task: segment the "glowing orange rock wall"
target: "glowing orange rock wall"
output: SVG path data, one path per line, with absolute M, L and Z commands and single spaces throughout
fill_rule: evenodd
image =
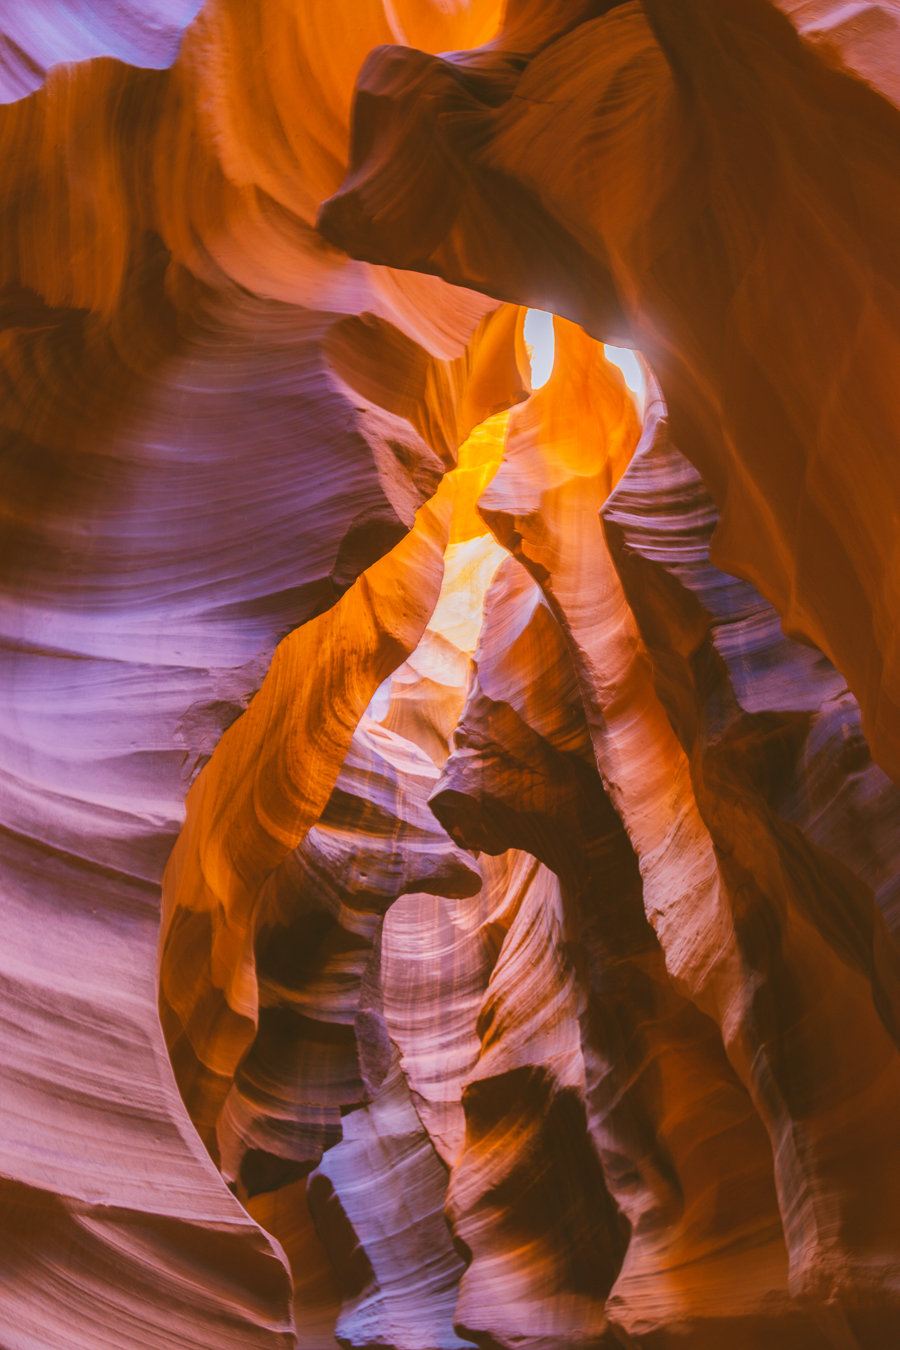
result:
M 182 39 L 169 24 L 166 58 L 107 41 L 100 9 L 76 15 L 89 40 L 66 45 L 62 9 L 33 17 L 30 32 L 59 46 L 44 53 L 2 21 L 40 89 L 0 108 L 4 196 L 0 245 L 3 331 L 2 704 L 3 1101 L 1 1342 L 34 1347 L 289 1345 L 294 1339 L 287 1258 L 225 1187 L 180 1099 L 158 1018 L 159 881 L 183 820 L 186 788 L 261 684 L 280 638 L 337 603 L 361 572 L 402 539 L 470 426 L 521 389 L 512 354 L 479 368 L 479 344 L 490 341 L 492 301 L 356 264 L 323 243 L 310 227 L 319 199 L 341 181 L 354 70 L 372 45 L 393 35 L 380 3 L 348 21 L 334 6 L 267 8 L 268 67 L 241 61 L 262 40 L 243 4 L 205 10 Z M 273 95 L 256 163 L 243 139 L 256 118 L 254 77 Z M 311 89 L 294 75 L 299 59 L 317 68 L 316 120 L 309 116 Z M 269 168 L 280 118 L 297 133 Z M 183 29 L 193 15 L 170 5 L 167 15 Z M 380 640 L 389 647 L 403 636 L 401 619 Z M 299 1238 L 291 1221 L 284 1245 L 296 1255 Z M 318 644 L 325 664 L 335 644 Z
M 896 770 L 894 394 L 895 15 L 889 6 L 731 0 L 636 4 L 394 0 L 74 6 L 60 0 L 0 18 L 0 370 L 2 381 L 0 951 L 0 1346 L 14 1350 L 216 1347 L 597 1350 L 884 1350 L 900 1333 L 900 790 L 874 761 Z M 532 390 L 520 304 L 557 311 L 553 375 Z M 631 393 L 598 339 L 635 342 L 648 360 L 645 395 Z
M 322 208 L 322 232 L 361 258 L 425 270 L 500 297 L 563 313 L 603 341 L 630 340 L 645 353 L 660 379 L 678 439 L 702 475 L 721 512 L 713 548 L 717 564 L 752 581 L 779 611 L 787 632 L 813 640 L 841 669 L 859 701 L 876 758 L 896 779 L 900 774 L 900 673 L 898 665 L 896 419 L 893 380 L 898 344 L 895 230 L 900 115 L 894 105 L 892 11 L 876 6 L 785 5 L 807 43 L 768 0 L 649 0 L 622 4 L 512 5 L 502 34 L 479 53 L 439 58 L 389 47 L 371 55 L 360 74 L 351 167 L 340 193 Z

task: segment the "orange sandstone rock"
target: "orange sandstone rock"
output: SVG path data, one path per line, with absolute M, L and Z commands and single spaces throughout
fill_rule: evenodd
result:
M 892 6 L 831 0 L 459 0 L 159 1 L 137 8 L 25 0 L 0 19 L 0 447 L 4 466 L 0 547 L 0 874 L 4 1122 L 0 1127 L 0 1343 L 23 1350 L 213 1347 L 595 1350 L 882 1350 L 897 1339 L 900 805 L 897 777 L 895 271 L 898 63 Z M 558 313 L 553 375 L 532 391 L 522 305 Z M 599 340 L 640 346 L 650 396 L 633 399 Z
M 440 57 L 388 47 L 372 53 L 359 75 L 349 176 L 319 215 L 322 232 L 361 258 L 439 274 L 499 297 L 564 314 L 601 340 L 631 342 L 646 354 L 660 380 L 678 440 L 702 474 L 720 512 L 712 553 L 718 565 L 754 583 L 778 610 L 786 632 L 812 642 L 834 661 L 856 694 L 876 759 L 896 780 L 900 775 L 900 673 L 898 667 L 896 408 L 892 390 L 898 343 L 897 268 L 890 243 L 899 201 L 896 167 L 900 128 L 887 71 L 897 63 L 885 7 L 784 4 L 807 43 L 769 0 L 648 0 L 621 4 L 510 7 L 503 32 L 479 52 Z M 881 54 L 860 33 L 883 33 Z

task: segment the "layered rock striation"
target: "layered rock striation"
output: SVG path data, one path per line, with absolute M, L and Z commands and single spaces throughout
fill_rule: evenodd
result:
M 214 1125 L 224 1173 L 275 1234 L 282 1223 L 273 1196 L 293 1194 L 305 1172 L 305 1246 L 330 1261 L 343 1286 L 336 1333 L 347 1345 L 582 1344 L 791 1346 L 878 1345 L 899 1319 L 891 1193 L 896 1165 L 892 1096 L 898 1076 L 895 816 L 900 793 L 869 758 L 856 703 L 828 659 L 783 637 L 775 613 L 752 587 L 715 569 L 708 556 L 717 513 L 696 472 L 670 442 L 665 406 L 651 381 L 643 432 L 621 373 L 580 330 L 557 320 L 554 375 L 509 417 L 499 465 L 489 437 L 487 474 L 457 469 L 449 535 L 472 532 L 470 499 L 512 556 L 492 555 L 484 533 L 447 546 L 443 588 L 419 649 L 375 695 L 319 823 L 262 889 L 257 904 L 258 1029 Z M 416 765 L 432 814 L 431 866 L 453 858 L 458 879 L 425 877 L 403 826 L 379 824 L 387 839 L 372 853 L 383 790 L 366 744 L 379 733 Z M 323 903 L 366 942 L 352 961 L 341 945 L 342 1000 L 337 1004 L 305 926 Z M 303 991 L 267 975 L 274 896 L 282 925 L 304 935 L 288 965 Z M 309 1023 L 341 1020 L 343 1049 L 306 1062 Z M 370 1186 L 390 1168 L 404 1219 L 379 1215 Z M 318 1301 L 295 1268 L 297 1329 L 316 1325 Z M 448 744 L 438 737 L 435 707 L 448 712 L 455 678 L 457 716 Z M 282 1008 L 272 1042 L 263 1005 L 303 1006 L 290 1025 Z M 369 901 L 382 857 L 394 859 L 382 900 Z M 174 945 L 165 950 L 163 988 L 185 968 Z M 425 800 L 397 779 L 405 819 Z M 441 655 L 442 698 L 435 700 L 435 651 Z M 405 734 L 376 730 L 401 717 Z M 367 928 L 351 911 L 373 905 Z
M 478 51 L 439 56 L 391 47 L 372 52 L 359 74 L 349 175 L 319 216 L 324 235 L 360 257 L 440 275 L 495 296 L 563 313 L 602 341 L 626 341 L 645 352 L 661 383 L 678 441 L 700 472 L 721 513 L 713 548 L 718 565 L 751 581 L 779 611 L 788 634 L 808 638 L 840 668 L 859 701 L 876 758 L 893 777 L 900 775 L 900 698 L 897 663 L 895 406 L 891 388 L 898 340 L 897 278 L 891 240 L 897 204 L 898 119 L 892 10 L 878 5 L 773 4 L 765 0 L 630 3 L 511 4 L 499 36 Z
M 36 92 L 0 108 L 4 178 L 2 222 L 3 519 L 2 554 L 4 1011 L 3 1284 L 0 1343 L 32 1347 L 291 1345 L 294 1337 L 287 1258 L 229 1192 L 198 1137 L 178 1093 L 156 1009 L 161 876 L 184 819 L 185 790 L 261 685 L 280 639 L 318 616 L 321 671 L 366 645 L 355 624 L 347 654 L 320 633 L 363 571 L 403 541 L 470 425 L 521 391 L 509 338 L 496 338 L 491 301 L 356 264 L 324 244 L 311 228 L 318 201 L 341 180 L 354 70 L 372 44 L 393 35 L 380 3 L 352 25 L 355 53 L 335 7 L 268 7 L 265 68 L 252 56 L 264 38 L 243 4 L 192 12 L 170 5 L 155 53 L 106 41 L 103 11 L 76 15 L 88 45 L 67 44 L 65 24 L 24 5 L 0 25 L 30 62 Z M 379 630 L 370 593 L 360 603 L 382 661 L 402 660 L 403 620 Z M 147 11 L 115 14 L 123 42 L 157 22 Z M 369 696 L 355 685 L 345 749 Z M 195 944 L 184 971 L 202 971 L 211 954 Z M 259 123 L 258 89 L 267 90 L 267 113 Z M 441 545 L 429 573 L 440 587 Z M 256 123 L 256 162 L 244 142 Z M 297 61 L 317 79 L 297 84 Z
M 0 326 L 2 509 L 0 873 L 4 1123 L 0 1127 L 0 1345 L 5 1350 L 295 1346 L 310 1350 L 553 1350 L 884 1350 L 900 1333 L 900 809 L 896 651 L 895 329 L 896 43 L 891 7 L 759 0 L 545 4 L 522 0 L 210 3 L 84 10 L 61 1 L 0 18 Z M 550 379 L 531 379 L 524 304 L 557 312 Z M 606 341 L 640 347 L 643 389 L 630 389 Z

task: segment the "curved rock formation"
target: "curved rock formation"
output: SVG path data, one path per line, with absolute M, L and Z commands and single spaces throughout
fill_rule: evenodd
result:
M 900 339 L 895 252 L 900 118 L 894 105 L 897 56 L 887 7 L 783 4 L 811 48 L 768 0 L 644 0 L 621 4 L 511 5 L 503 33 L 479 52 L 440 57 L 391 47 L 372 53 L 359 76 L 349 177 L 319 215 L 322 232 L 358 257 L 441 275 L 486 293 L 564 314 L 604 341 L 624 340 L 645 352 L 661 382 L 679 444 L 698 468 L 721 513 L 713 550 L 717 564 L 752 581 L 780 612 L 787 633 L 807 638 L 832 658 L 857 696 L 877 760 L 900 780 L 900 686 L 896 530 L 900 489 L 893 450 L 898 434 L 892 376 Z
M 897 1302 L 893 1226 L 880 1202 L 898 1183 L 895 1132 L 878 1128 L 900 1086 L 897 1015 L 900 993 L 896 903 L 898 790 L 871 761 L 860 727 L 859 709 L 839 674 L 822 655 L 784 639 L 773 612 L 751 587 L 715 570 L 707 558 L 716 513 L 695 472 L 668 443 L 666 422 L 657 402 L 629 475 L 603 509 L 606 529 L 630 603 L 653 656 L 656 687 L 689 759 L 697 805 L 716 848 L 720 876 L 731 897 L 730 909 L 742 967 L 755 988 L 747 1009 L 760 1043 L 731 1056 L 754 1064 L 747 1081 L 772 1137 L 782 1214 L 792 1260 L 792 1287 L 864 1305 L 879 1286 Z M 828 1044 L 828 1052 L 817 1064 L 813 1046 Z M 677 536 L 677 554 L 661 541 Z
M 829 848 L 823 855 L 804 835 L 818 813 L 792 806 L 800 837 L 782 831 L 765 803 L 770 782 L 791 796 L 785 762 L 776 759 L 791 698 L 791 668 L 805 669 L 800 713 L 821 704 L 825 804 L 833 792 L 852 814 L 855 791 L 841 788 L 841 741 L 825 732 L 834 696 L 851 697 L 824 658 L 805 662 L 787 642 L 767 699 L 764 680 L 773 660 L 764 622 L 716 633 L 754 693 L 741 692 L 751 709 L 773 703 L 751 733 L 725 714 L 686 638 L 698 618 L 691 608 L 679 623 L 667 599 L 659 602 L 675 647 L 644 652 L 594 515 L 606 470 L 606 448 L 598 438 L 593 457 L 574 466 L 566 442 L 557 450 L 552 438 L 555 377 L 511 420 L 505 460 L 480 502 L 485 516 L 536 577 L 563 626 L 573 659 L 601 774 L 635 849 L 643 880 L 644 904 L 677 987 L 719 1023 L 727 1052 L 771 1138 L 777 1191 L 790 1261 L 789 1286 L 793 1294 L 867 1309 L 873 1297 L 896 1303 L 890 1222 L 876 1199 L 895 1184 L 895 1132 L 881 1133 L 872 1120 L 892 1118 L 899 1066 L 895 1036 L 898 954 L 874 900 Z M 638 523 L 629 521 L 627 484 L 649 474 L 653 458 L 639 454 L 606 510 L 610 522 L 626 518 L 638 543 L 622 542 L 619 570 L 632 577 L 631 609 L 640 615 L 649 581 Z M 666 519 L 666 496 L 657 480 L 648 494 L 657 558 L 675 538 L 678 565 L 691 557 L 688 531 L 682 518 Z M 676 652 L 691 672 L 687 685 L 715 727 L 713 751 L 695 748 L 696 708 L 687 713 L 683 679 L 675 694 L 671 683 Z M 699 522 L 692 561 L 707 548 L 715 517 Z M 854 1159 L 852 1184 L 836 1170 L 835 1158 Z M 859 1124 L 867 1143 L 850 1144 L 851 1118 Z M 829 1044 L 818 1077 L 812 1046 Z M 651 442 L 658 429 L 658 409 L 644 432 Z M 861 868 L 872 878 L 881 867 L 871 856 Z M 891 803 L 896 791 L 881 777 L 880 790 Z M 873 1161 L 869 1179 L 859 1169 L 862 1156 Z M 842 1106 L 855 1092 L 860 1094 L 857 1111 Z M 750 772 L 751 744 L 761 767 Z M 813 1031 L 819 1014 L 831 1030 Z M 756 611 L 771 614 L 756 596 Z
M 102 0 L 87 9 L 73 0 L 18 0 L 0 19 L 0 103 L 13 102 L 40 88 L 50 67 L 109 56 L 139 68 L 165 69 L 175 60 L 184 31 L 201 7 L 202 0 L 155 0 L 140 4 L 123 4 Z
M 340 182 L 355 64 L 392 30 L 379 3 L 350 26 L 359 53 L 348 50 L 346 17 L 333 6 L 267 8 L 267 66 L 240 64 L 262 35 L 239 33 L 252 14 L 240 4 L 206 9 L 186 34 L 174 66 L 105 41 L 101 10 L 77 18 L 99 45 L 66 46 L 66 25 L 21 5 L 14 16 L 54 50 L 27 48 L 11 17 L 1 26 L 48 78 L 32 96 L 0 109 L 4 191 L 0 248 L 3 394 L 3 828 L 4 980 L 3 1285 L 0 1339 L 31 1347 L 291 1344 L 290 1282 L 282 1255 L 230 1194 L 199 1141 L 177 1092 L 155 1010 L 160 878 L 183 819 L 185 789 L 260 686 L 280 638 L 309 619 L 323 623 L 358 575 L 403 538 L 471 424 L 521 393 L 508 321 L 475 296 L 354 264 L 323 244 L 310 227 L 319 198 Z M 255 79 L 275 95 L 258 143 L 269 159 L 279 118 L 298 130 L 275 169 L 275 196 L 257 183 L 241 145 L 258 112 Z M 311 118 L 293 72 L 303 51 L 318 73 L 318 119 Z M 305 1240 L 293 1217 L 277 1230 L 295 1253 Z M 188 9 L 169 6 L 168 19 L 187 24 Z M 155 16 L 144 8 L 134 24 L 148 28 Z
M 148 7 L 24 0 L 0 18 L 0 453 L 4 470 L 0 548 L 0 861 L 3 1123 L 0 1127 L 0 1344 L 4 1350 L 175 1350 L 176 1346 L 386 1350 L 885 1350 L 900 1334 L 900 806 L 896 615 L 895 208 L 898 66 L 893 7 L 822 0 L 507 0 L 160 0 Z M 645 389 L 634 395 L 602 340 L 639 346 Z M 555 344 L 539 369 L 522 305 L 540 304 Z
M 617 1260 L 594 1263 L 600 1321 L 571 1306 L 567 1339 L 591 1339 L 603 1326 L 603 1300 L 616 1326 L 647 1334 L 695 1318 L 697 1342 L 724 1332 L 737 1337 L 756 1325 L 763 1335 L 798 1336 L 802 1319 L 787 1312 L 786 1263 L 765 1132 L 724 1054 L 716 1027 L 673 990 L 658 943 L 643 911 L 638 860 L 596 772 L 574 672 L 562 637 L 537 589 L 513 563 L 497 578 L 478 652 L 478 673 L 433 805 L 452 833 L 494 850 L 509 842 L 530 846 L 559 876 L 556 905 L 545 898 L 540 913 L 558 911 L 557 925 L 526 953 L 519 917 L 505 944 L 479 1017 L 485 1048 L 471 1083 L 489 1088 L 495 1111 L 504 1103 L 506 1075 L 540 1027 L 536 1065 L 553 1073 L 560 1053 L 550 1040 L 549 1028 L 565 1020 L 578 1068 L 561 1074 L 555 1096 L 577 1084 L 582 1114 L 579 1188 L 590 1190 L 590 1157 L 602 1160 L 604 1183 L 618 1206 L 625 1231 L 613 1245 Z M 537 951 L 568 974 L 568 1005 L 554 1006 L 556 981 L 545 972 Z M 521 688 L 519 660 L 526 644 L 532 655 L 529 684 Z M 505 985 L 505 1001 L 516 1000 L 520 1016 L 503 1018 L 496 1003 Z M 519 1276 L 540 1288 L 546 1260 Z M 720 1186 L 728 1195 L 729 1227 L 719 1226 Z M 498 1289 L 483 1299 L 496 1325 Z M 557 695 L 551 710 L 541 696 L 549 688 Z M 528 1302 L 519 1289 L 515 1303 L 519 1316 Z M 478 1121 L 486 1107 L 475 1097 L 473 1114 Z M 522 970 L 534 971 L 534 983 L 522 984 Z M 511 621 L 518 630 L 515 643 L 507 646 Z M 718 1158 L 713 1175 L 701 1159 Z M 547 1323 L 564 1321 L 558 1308 Z

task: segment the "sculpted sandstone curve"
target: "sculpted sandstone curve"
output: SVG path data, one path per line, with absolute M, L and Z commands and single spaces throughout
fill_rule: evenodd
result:
M 0 1015 L 0 1344 L 6 1350 L 337 1350 L 886 1350 L 899 1332 L 900 808 L 896 769 L 895 202 L 899 50 L 893 4 L 831 0 L 277 0 L 75 6 L 68 0 L 20 0 L 0 17 L 0 671 Z
M 348 51 L 343 14 L 333 6 L 267 7 L 266 64 L 242 64 L 236 30 L 253 19 L 245 5 L 206 7 L 178 45 L 169 29 L 166 60 L 104 43 L 101 10 L 79 15 L 101 46 L 75 50 L 45 10 L 33 31 L 57 47 L 28 59 L 49 72 L 37 91 L 0 109 L 4 180 L 0 254 L 3 392 L 3 744 L 4 1066 L 3 1196 L 4 1274 L 0 1321 L 26 1347 L 292 1344 L 291 1293 L 284 1255 L 229 1193 L 192 1127 L 176 1089 L 155 1009 L 160 877 L 183 819 L 185 793 L 224 731 L 247 708 L 285 634 L 333 607 L 361 573 L 403 537 L 472 423 L 521 394 L 510 337 L 480 298 L 351 263 L 316 237 L 291 206 L 308 210 L 340 181 L 355 64 L 392 30 L 379 3 L 353 29 L 359 54 Z M 232 119 L 255 102 L 254 77 L 274 96 L 252 173 L 243 131 Z M 303 55 L 317 70 L 314 119 L 292 72 Z M 270 172 L 279 117 L 296 131 Z M 256 172 L 292 188 L 283 202 L 250 180 Z M 285 1249 L 302 1248 L 302 1225 L 286 1224 Z M 473 8 L 456 32 L 471 22 L 490 23 L 490 10 Z M 454 28 L 441 12 L 432 27 L 442 41 Z
M 889 72 L 897 67 L 891 13 L 886 7 L 784 4 L 785 16 L 768 0 L 631 0 L 624 4 L 511 5 L 504 30 L 481 50 L 440 57 L 390 47 L 374 52 L 359 73 L 349 174 L 318 217 L 323 234 L 361 258 L 408 267 L 564 315 L 601 340 L 640 347 L 660 379 L 677 439 L 700 472 L 720 511 L 713 552 L 717 565 L 752 582 L 778 610 L 786 633 L 812 641 L 840 668 L 857 697 L 875 757 L 895 779 L 900 778 L 900 684 L 896 536 L 900 491 L 893 448 L 898 434 L 892 375 L 900 342 L 893 234 L 900 196 L 896 169 L 900 122 Z M 884 35 L 880 48 L 860 36 L 860 26 Z

